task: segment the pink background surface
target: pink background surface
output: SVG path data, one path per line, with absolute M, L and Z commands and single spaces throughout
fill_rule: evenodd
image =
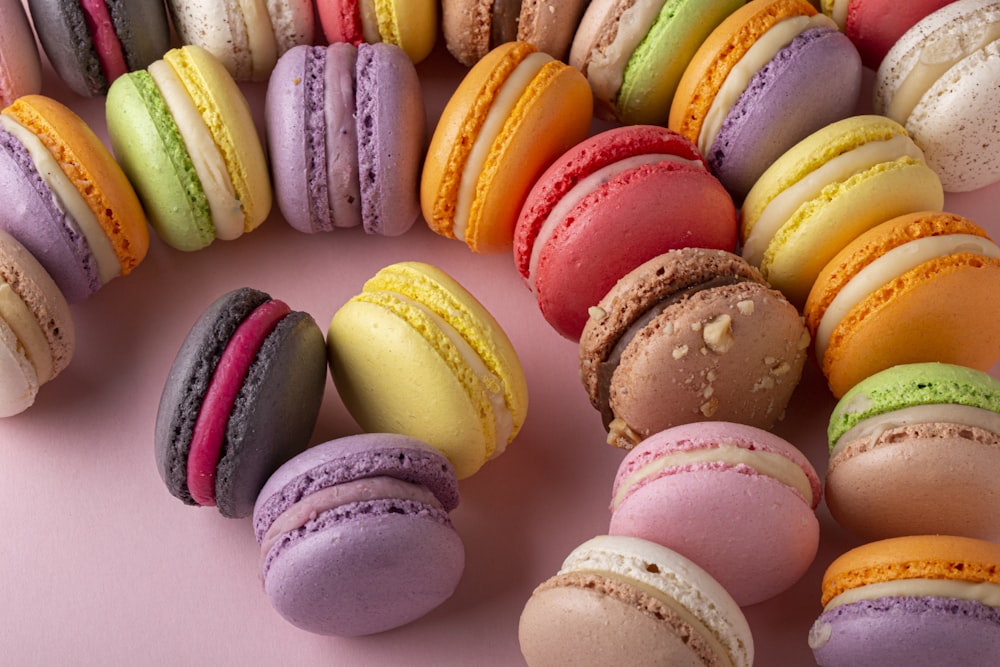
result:
M 313 237 L 293 231 L 276 212 L 260 229 L 240 239 L 186 255 L 154 240 L 148 257 L 133 275 L 113 281 L 93 298 L 73 307 L 78 333 L 78 351 L 68 370 L 42 390 L 33 409 L 0 422 L 0 646 L 6 664 L 294 664 L 521 665 L 516 633 L 519 614 L 533 587 L 556 572 L 566 554 L 579 543 L 607 529 L 611 480 L 624 453 L 604 444 L 604 430 L 578 379 L 576 346 L 558 336 L 541 318 L 509 255 L 475 256 L 461 244 L 432 234 L 421 221 L 403 237 L 385 240 L 352 229 Z M 153 465 L 153 423 L 163 382 L 183 337 L 202 309 L 223 292 L 243 285 L 258 288 L 313 316 L 324 330 L 334 312 L 380 267 L 404 259 L 434 263 L 462 283 L 497 317 L 518 350 L 528 378 L 531 408 L 523 431 L 503 456 L 461 483 L 462 501 L 453 518 L 467 548 L 467 567 L 455 596 L 427 616 L 401 629 L 357 639 L 314 636 L 289 625 L 269 607 L 258 578 L 258 555 L 249 520 L 228 520 L 214 510 L 186 507 L 167 493 Z M 828 562 L 857 542 L 834 524 L 821 505 L 822 543 L 814 565 L 798 584 L 778 598 L 745 609 L 756 640 L 758 665 L 814 665 L 805 637 L 819 609 L 819 581 Z M 822 476 L 826 463 L 825 427 L 834 401 L 811 363 L 778 432 L 805 451 Z M 431 127 L 464 70 L 441 50 L 420 66 Z M 947 199 L 946 209 L 972 218 L 1000 238 L 1000 185 Z M 313 444 L 358 431 L 329 381 Z M 104 140 L 103 99 L 85 100 L 71 95 L 47 69 L 44 92 L 74 107 Z M 259 122 L 262 118 L 263 85 L 244 86 Z

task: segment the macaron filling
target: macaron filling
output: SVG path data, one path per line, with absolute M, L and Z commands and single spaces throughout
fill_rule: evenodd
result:
M 822 0 L 822 9 L 825 14 L 831 17 L 841 31 L 844 31 L 847 21 L 848 10 L 851 0 Z
M 198 505 L 214 507 L 216 470 L 222 455 L 228 421 L 239 393 L 254 361 L 265 340 L 281 320 L 291 312 L 286 303 L 272 299 L 256 307 L 238 327 L 227 343 L 213 372 L 195 422 L 187 460 L 187 484 L 190 495 Z
M 461 171 L 452 232 L 457 239 L 465 240 L 473 203 L 478 188 L 479 176 L 482 172 L 493 146 L 524 92 L 538 73 L 548 64 L 554 61 L 552 57 L 543 52 L 533 52 L 526 56 L 514 69 L 500 87 L 494 98 Z
M 698 159 L 687 159 L 677 155 L 669 154 L 652 153 L 631 156 L 605 166 L 581 179 L 568 191 L 560 199 L 553 207 L 540 227 L 532 247 L 529 263 L 528 284 L 533 293 L 537 296 L 535 281 L 539 261 L 543 248 L 563 220 L 590 194 L 596 192 L 603 186 L 615 179 L 619 175 L 645 165 L 668 161 L 678 162 L 705 170 L 704 164 Z
M 941 34 L 928 36 L 920 51 L 920 57 L 912 59 L 913 66 L 900 81 L 894 94 L 885 109 L 885 115 L 904 124 L 930 88 L 952 68 L 966 58 L 1000 39 L 1000 21 L 981 21 L 977 23 L 969 23 L 967 28 L 954 28 L 959 34 L 950 30 L 943 30 Z
M 33 405 L 40 384 L 33 365 L 24 353 L 15 334 L 5 321 L 0 320 L 0 372 L 4 380 L 0 385 L 0 417 L 12 416 L 21 413 Z
M 346 482 L 323 488 L 305 496 L 285 509 L 270 525 L 260 540 L 261 558 L 265 560 L 272 548 L 284 535 L 303 528 L 311 521 L 315 521 L 320 514 L 350 504 L 380 500 L 408 501 L 443 511 L 443 505 L 427 487 L 388 476 L 376 476 Z
M 614 31 L 608 34 L 607 43 L 601 43 L 593 47 L 588 60 L 585 64 L 584 72 L 597 98 L 610 107 L 614 105 L 624 81 L 627 64 L 664 8 L 664 3 L 656 2 L 631 2 L 609 29 Z
M 51 197 L 57 209 L 64 214 L 67 224 L 74 224 L 84 238 L 96 265 L 97 272 L 101 285 L 122 274 L 122 264 L 100 222 L 78 187 L 89 187 L 90 183 L 75 184 L 64 171 L 59 161 L 51 151 L 48 145 L 57 145 L 57 140 L 40 136 L 23 124 L 22 119 L 14 116 L 14 111 L 9 109 L 0 115 L 0 128 L 19 141 L 30 157 L 38 174 L 51 192 Z
M 223 240 L 232 240 L 239 237 L 244 232 L 244 215 L 225 162 L 200 111 L 196 107 L 184 83 L 167 60 L 158 60 L 151 64 L 147 69 L 172 116 L 196 173 L 208 204 L 216 238 Z
M 837 607 L 858 602 L 893 597 L 931 597 L 978 602 L 990 607 L 1000 607 L 1000 585 L 983 581 L 978 582 L 949 579 L 921 578 L 913 578 L 878 582 L 867 584 L 846 590 L 828 601 L 824 607 L 824 611 L 829 611 Z
M 122 45 L 119 39 L 106 0 L 80 0 L 80 7 L 83 11 L 86 24 L 105 78 L 108 85 L 118 77 L 129 71 Z
M 859 271 L 842 287 L 823 313 L 815 336 L 817 358 L 822 361 L 832 335 L 838 324 L 847 317 L 851 310 L 873 293 L 894 280 L 924 264 L 938 258 L 964 253 L 968 253 L 1000 259 L 1000 248 L 986 237 L 969 234 L 952 234 L 940 236 L 930 236 L 916 239 L 884 252 Z
M 726 118 L 755 75 L 776 57 L 779 51 L 789 45 L 797 37 L 808 30 L 824 28 L 835 31 L 836 27 L 830 18 L 823 14 L 815 14 L 811 16 L 794 16 L 786 18 L 776 23 L 759 36 L 742 57 L 735 63 L 718 89 L 706 113 L 699 132 L 697 144 L 703 155 L 708 154 Z
M 16 338 L 18 344 L 34 368 L 40 385 L 48 381 L 54 376 L 54 358 L 46 337 L 36 318 L 22 299 L 8 282 L 0 281 L 0 318 L 12 331 Z
M 331 66 L 329 53 L 323 51 L 326 64 L 323 75 L 323 90 L 324 100 L 318 110 L 313 108 L 312 113 L 323 112 L 326 165 L 325 175 L 329 215 L 334 227 L 353 227 L 362 223 L 362 199 L 360 187 L 358 130 L 356 120 L 358 116 L 355 97 L 355 66 L 357 62 L 357 50 L 345 48 L 342 55 L 352 66 L 342 68 Z M 312 124 L 309 128 L 310 134 L 318 129 Z M 312 57 L 307 59 L 307 67 Z M 315 53 L 311 49 L 310 57 Z
M 398 27 L 395 22 L 394 13 L 390 7 L 391 3 L 384 0 L 359 0 L 358 4 L 360 12 L 364 41 L 368 43 L 386 42 L 394 44 L 399 44 Z
M 831 457 L 838 455 L 847 445 L 860 441 L 874 443 L 886 432 L 903 427 L 922 424 L 952 424 L 978 428 L 994 434 L 1000 439 L 1000 414 L 987 409 L 966 405 L 946 403 L 931 403 L 933 404 L 915 405 L 876 415 L 860 421 L 841 435 L 830 449 Z
M 758 449 L 750 449 L 729 443 L 721 443 L 713 447 L 675 451 L 662 454 L 633 472 L 619 484 L 611 507 L 612 511 L 616 510 L 629 495 L 647 483 L 667 475 L 707 467 L 720 467 L 731 468 L 771 478 L 794 490 L 812 507 L 815 501 L 810 481 L 802 468 L 782 454 Z
M 251 62 L 252 72 L 251 76 L 253 81 L 265 81 L 276 63 L 278 56 L 278 46 L 268 9 L 268 3 L 264 0 L 238 0 L 244 23 Z
M 769 244 L 782 226 L 791 219 L 802 205 L 821 196 L 828 185 L 841 183 L 878 165 L 893 162 L 906 157 L 923 162 L 924 154 L 906 134 L 899 134 L 883 140 L 868 142 L 835 156 L 784 189 L 768 202 L 751 228 L 743 247 L 742 254 L 747 261 L 757 267 L 761 264 Z

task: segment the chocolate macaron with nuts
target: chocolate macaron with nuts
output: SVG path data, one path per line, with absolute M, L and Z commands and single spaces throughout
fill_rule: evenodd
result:
M 709 420 L 739 422 L 768 430 L 782 418 L 802 372 L 810 339 L 799 312 L 782 295 L 767 284 L 757 269 L 732 252 L 686 247 L 657 256 L 625 275 L 590 312 L 580 342 L 580 374 L 593 406 L 601 412 L 610 445 L 628 449 L 654 433 L 679 424 Z

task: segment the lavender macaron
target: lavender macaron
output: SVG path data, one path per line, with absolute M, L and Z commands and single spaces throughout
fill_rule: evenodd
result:
M 362 225 L 367 233 L 394 237 L 407 231 L 419 216 L 418 184 L 424 146 L 425 114 L 419 81 L 413 63 L 401 48 L 388 43 L 360 44 L 337 43 L 327 46 L 297 46 L 282 55 L 270 77 L 265 102 L 267 137 L 277 201 L 282 214 L 293 228 L 309 233 Z
M 281 466 L 265 484 L 256 502 L 252 522 L 261 551 L 263 587 L 274 609 L 293 625 L 316 634 L 351 636 L 372 634 L 407 624 L 433 610 L 452 595 L 464 571 L 465 555 L 463 543 L 448 515 L 460 502 L 454 470 L 446 458 L 424 442 L 404 435 L 372 433 L 345 437 L 314 446 Z

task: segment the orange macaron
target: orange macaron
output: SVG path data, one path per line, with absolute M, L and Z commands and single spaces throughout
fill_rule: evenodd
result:
M 806 323 L 814 339 L 816 356 L 833 392 L 838 398 L 859 381 L 877 372 L 898 364 L 933 361 L 962 365 L 986 371 L 1000 358 L 1000 309 L 994 296 L 1000 291 L 1000 249 L 979 225 L 959 215 L 942 212 L 919 212 L 894 218 L 873 228 L 856 238 L 828 262 L 816 279 L 804 309 Z

